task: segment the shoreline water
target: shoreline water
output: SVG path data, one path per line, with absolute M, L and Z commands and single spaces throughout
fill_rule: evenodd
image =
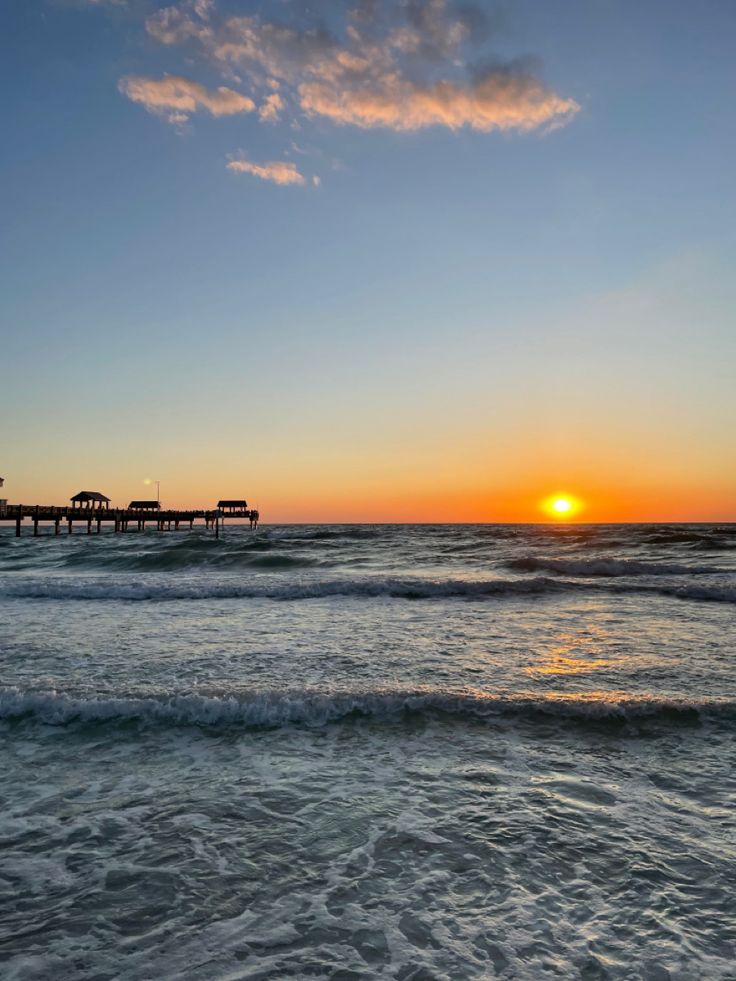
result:
M 2 758 L 4 875 L 1 963 L 9 978 L 287 978 L 578 978 L 730 978 L 736 947 L 729 897 L 736 871 L 733 767 L 736 744 L 736 624 L 736 526 L 372 526 L 230 528 L 218 543 L 195 534 L 0 539 L 0 728 L 7 751 Z

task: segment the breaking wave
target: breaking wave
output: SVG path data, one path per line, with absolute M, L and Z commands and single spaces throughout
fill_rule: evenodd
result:
M 30 719 L 49 725 L 67 725 L 73 723 L 129 722 L 176 726 L 233 726 L 273 728 L 295 724 L 320 726 L 354 718 L 394 721 L 413 715 L 483 721 L 505 716 L 530 719 L 550 717 L 584 721 L 631 721 L 651 718 L 663 721 L 694 720 L 709 717 L 736 719 L 736 702 L 718 698 L 692 699 L 618 694 L 529 696 L 521 695 L 488 695 L 476 692 L 425 690 L 322 693 L 318 691 L 296 690 L 283 692 L 259 691 L 242 694 L 185 694 L 163 693 L 141 696 L 134 695 L 83 697 L 52 690 L 26 690 L 10 688 L 0 690 L 0 720 Z
M 506 564 L 508 568 L 518 571 L 531 572 L 544 571 L 567 575 L 594 577 L 657 576 L 722 574 L 728 571 L 710 566 L 702 566 L 651 562 L 623 559 L 604 558 L 586 559 L 561 559 L 529 556 L 511 560 Z
M 16 598 L 81 601 L 155 601 L 264 599 L 278 601 L 299 601 L 325 599 L 332 597 L 367 599 L 387 598 L 420 601 L 451 599 L 476 600 L 511 597 L 537 597 L 567 593 L 601 592 L 619 594 L 650 594 L 694 601 L 736 604 L 736 585 L 690 585 L 607 582 L 586 582 L 545 577 L 477 580 L 398 577 L 372 577 L 323 579 L 307 578 L 291 581 L 265 576 L 249 579 L 237 577 L 215 579 L 132 577 L 111 578 L 104 576 L 82 578 L 58 576 L 26 578 L 6 577 L 0 580 L 0 596 Z
M 577 584 L 541 577 L 530 579 L 455 580 L 402 577 L 374 577 L 335 579 L 307 579 L 285 582 L 279 579 L 224 579 L 218 581 L 198 579 L 146 579 L 95 577 L 82 578 L 57 576 L 55 577 L 0 580 L 0 595 L 23 598 L 78 600 L 166 601 L 208 599 L 242 599 L 305 600 L 333 597 L 377 598 L 382 597 L 414 600 L 519 595 L 535 595 L 578 588 Z

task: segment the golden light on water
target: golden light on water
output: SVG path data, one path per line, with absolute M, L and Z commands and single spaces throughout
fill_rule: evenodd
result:
M 568 518 L 579 512 L 582 506 L 581 502 L 573 496 L 565 493 L 552 495 L 544 501 L 542 506 L 545 511 L 552 516 L 559 519 Z

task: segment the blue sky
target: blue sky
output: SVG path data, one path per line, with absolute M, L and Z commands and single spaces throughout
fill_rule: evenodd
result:
M 726 2 L 531 2 L 465 5 L 435 3 L 356 5 L 235 2 L 159 4 L 142 0 L 11 0 L 4 6 L 2 35 L 6 138 L 0 147 L 4 256 L 0 297 L 4 356 L 5 469 L 12 499 L 65 499 L 80 482 L 134 497 L 143 475 L 159 475 L 177 503 L 197 503 L 206 494 L 255 493 L 281 518 L 406 518 L 431 514 L 433 495 L 461 518 L 524 516 L 510 504 L 564 485 L 592 498 L 591 518 L 616 515 L 614 487 L 628 516 L 734 517 L 734 394 L 734 119 L 736 6 Z M 265 62 L 244 49 L 239 16 L 264 52 L 275 24 L 287 32 Z M 371 63 L 333 80 L 335 50 Z M 265 99 L 275 92 L 283 104 L 274 120 L 258 118 Z M 263 178 L 275 163 L 300 181 L 286 184 Z M 222 45 L 238 42 L 237 60 L 221 58 Z M 434 97 L 439 80 L 452 86 L 448 99 Z M 162 24 L 183 36 L 162 44 Z M 135 432 L 136 419 L 157 422 Z

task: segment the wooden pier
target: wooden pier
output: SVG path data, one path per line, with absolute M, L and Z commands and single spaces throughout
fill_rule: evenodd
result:
M 118 509 L 107 506 L 71 507 L 66 506 L 14 505 L 8 504 L 0 507 L 0 522 L 15 522 L 15 536 L 20 538 L 24 520 L 31 519 L 34 536 L 38 536 L 40 523 L 53 524 L 53 535 L 60 535 L 63 524 L 71 536 L 75 524 L 86 529 L 86 534 L 101 533 L 103 525 L 111 526 L 114 533 L 145 532 L 147 526 L 154 526 L 158 532 L 176 531 L 183 527 L 188 530 L 193 530 L 195 522 L 204 522 L 206 529 L 213 531 L 217 539 L 224 528 L 225 518 L 249 520 L 251 529 L 257 527 L 260 513 L 255 509 L 228 507 L 220 507 L 209 510 L 182 510 L 142 508 L 130 508 Z

